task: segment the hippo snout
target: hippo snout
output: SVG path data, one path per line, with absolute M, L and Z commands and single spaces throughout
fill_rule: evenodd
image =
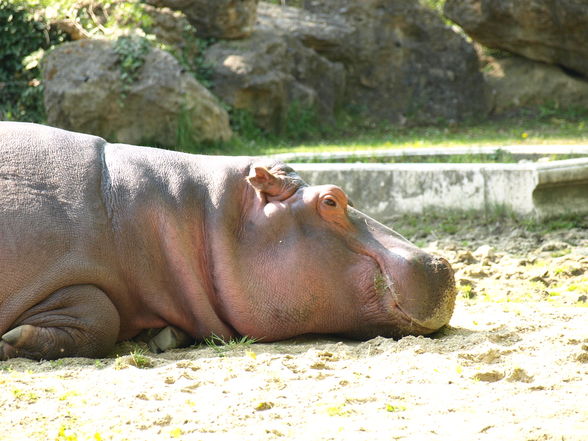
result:
M 448 323 L 452 315 L 455 303 L 456 291 L 453 269 L 447 260 L 424 253 L 418 253 L 406 260 L 397 274 L 395 286 L 396 286 L 397 305 L 411 320 L 422 328 L 434 332 Z

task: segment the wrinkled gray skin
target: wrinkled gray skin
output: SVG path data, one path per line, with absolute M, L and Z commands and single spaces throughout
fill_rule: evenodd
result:
M 99 357 L 107 355 L 116 341 L 133 337 L 145 329 L 164 328 L 149 344 L 155 350 L 166 350 L 214 334 L 227 338 L 242 335 L 273 341 L 307 333 L 324 333 L 364 339 L 379 335 L 395 337 L 410 334 L 430 334 L 447 323 L 452 315 L 455 297 L 454 274 L 446 261 L 422 252 L 399 235 L 349 206 L 345 193 L 336 186 L 308 186 L 286 165 L 270 160 L 259 162 L 256 158 L 200 156 L 120 144 L 109 144 L 100 138 L 27 123 L 0 123 L 0 354 L 0 360 L 16 357 L 51 359 L 70 356 Z

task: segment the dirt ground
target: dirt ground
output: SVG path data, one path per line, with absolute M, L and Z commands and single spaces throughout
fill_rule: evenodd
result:
M 425 247 L 450 259 L 455 269 L 460 292 L 452 324 L 432 338 L 407 337 L 397 341 L 380 338 L 360 343 L 311 336 L 274 344 L 237 344 L 216 348 L 204 346 L 155 355 L 138 353 L 137 346 L 120 345 L 116 352 L 123 355 L 101 360 L 69 359 L 41 363 L 18 359 L 0 363 L 0 440 L 282 440 L 431 440 L 588 441 L 588 229 L 573 228 L 550 233 L 533 233 L 518 227 L 482 226 L 443 236 L 433 233 L 417 238 Z

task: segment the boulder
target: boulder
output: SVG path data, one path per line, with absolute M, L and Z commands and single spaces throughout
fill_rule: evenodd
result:
M 252 33 L 256 18 L 258 0 L 147 0 L 151 5 L 162 7 L 167 7 L 174 10 L 180 10 L 185 14 L 188 20 L 195 28 L 197 36 L 204 38 L 235 39 L 247 37 Z
M 189 40 L 193 40 L 193 28 L 185 16 L 181 11 L 175 11 L 165 7 L 157 7 L 147 4 L 142 5 L 143 11 L 151 18 L 151 23 L 148 29 L 149 33 L 155 35 L 157 41 L 176 48 L 181 49 L 190 44 Z M 194 54 L 196 57 L 198 54 Z
M 43 57 L 43 67 L 45 95 L 44 99 L 49 124 L 66 129 L 99 135 L 113 141 L 137 144 L 155 144 L 166 147 L 174 147 L 179 129 L 191 131 L 194 142 L 226 140 L 232 136 L 227 114 L 215 97 L 189 74 L 184 72 L 175 58 L 168 53 L 157 49 L 151 49 L 144 55 L 144 63 L 138 68 L 135 80 L 123 82 L 120 67 L 120 58 L 116 51 L 114 42 L 99 40 L 81 40 L 60 45 Z
M 560 65 L 588 77 L 588 0 L 447 0 L 444 7 L 444 12 L 447 17 L 461 26 L 470 37 L 488 47 L 503 49 L 533 60 Z
M 506 58 L 492 60 L 484 70 L 484 75 L 491 91 L 492 112 L 499 114 L 521 107 L 534 107 L 544 105 L 553 105 L 564 108 L 583 106 L 588 102 L 588 82 L 584 80 L 571 76 L 564 71 L 560 67 L 526 59 L 518 56 L 513 56 Z
M 349 40 L 353 38 L 355 31 L 344 17 L 335 13 L 329 14 L 317 13 L 294 7 L 279 6 L 265 2 L 260 2 L 258 9 L 258 17 L 256 29 L 267 30 L 290 36 L 298 40 L 305 46 L 314 50 L 329 59 L 335 61 L 343 61 L 347 60 L 345 48 L 349 46 Z
M 247 39 L 236 41 L 221 41 L 210 47 L 206 54 L 206 62 L 213 70 L 213 92 L 232 107 L 245 110 L 252 114 L 257 124 L 268 131 L 277 132 L 283 128 L 289 110 L 296 105 L 301 109 L 312 111 L 324 121 L 332 120 L 336 106 L 341 100 L 345 83 L 344 67 L 339 63 L 331 62 L 305 46 L 294 37 L 271 27 L 259 27 L 253 35 Z
M 403 123 L 407 119 L 421 124 L 439 120 L 458 120 L 474 115 L 482 115 L 487 112 L 487 97 L 475 50 L 462 36 L 444 24 L 436 12 L 414 1 L 362 0 L 308 0 L 303 4 L 307 10 L 315 14 L 319 23 L 327 17 L 330 24 L 337 29 L 326 38 L 320 26 L 300 25 L 293 35 L 299 35 L 302 42 L 330 60 L 343 62 L 347 72 L 346 102 L 372 119 Z

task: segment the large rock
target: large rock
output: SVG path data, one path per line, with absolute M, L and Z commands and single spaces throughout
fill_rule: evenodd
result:
M 363 0 L 306 0 L 305 9 L 317 14 L 317 21 L 328 19 L 332 26 L 341 28 L 330 34 L 341 38 L 325 38 L 323 29 L 302 24 L 294 34 L 301 35 L 301 41 L 329 59 L 344 62 L 347 73 L 346 98 L 349 104 L 374 119 L 396 122 L 408 119 L 417 122 L 429 122 L 439 120 L 458 120 L 473 115 L 484 114 L 488 108 L 484 84 L 474 49 L 463 37 L 445 25 L 438 14 L 415 1 Z
M 484 70 L 484 75 L 491 90 L 493 112 L 498 114 L 521 107 L 534 107 L 542 105 L 557 106 L 563 108 L 585 106 L 588 101 L 588 82 L 571 76 L 556 66 L 530 60 L 517 56 L 513 56 L 508 58 L 492 60 Z
M 561 65 L 588 76 L 588 0 L 447 0 L 444 7 L 444 14 L 463 28 L 468 35 L 488 47 L 503 49 L 537 61 Z
M 222 41 L 210 47 L 206 54 L 206 63 L 213 68 L 214 93 L 234 108 L 246 110 L 252 114 L 257 124 L 268 131 L 276 132 L 282 129 L 289 111 L 295 106 L 302 111 L 311 110 L 324 121 L 330 121 L 333 117 L 334 111 L 343 94 L 345 82 L 345 73 L 342 64 L 329 61 L 303 45 L 295 37 L 268 27 L 258 29 L 250 38 L 237 41 Z
M 257 4 L 259 0 L 148 0 L 149 3 L 155 6 L 163 6 L 182 11 L 190 22 L 195 28 L 197 36 L 205 38 L 234 39 L 244 38 L 252 33 L 256 18 Z
M 130 83 L 125 83 L 121 80 L 120 61 L 113 42 L 94 40 L 82 40 L 58 46 L 44 57 L 43 64 L 45 95 L 45 105 L 49 124 L 58 127 L 98 135 L 114 141 L 136 144 L 152 143 L 172 148 L 176 143 L 178 129 L 189 130 L 194 141 L 206 141 L 227 140 L 232 136 L 227 114 L 215 97 L 189 74 L 184 72 L 176 59 L 166 52 L 152 48 L 145 56 L 144 64 L 139 68 L 136 79 Z
M 413 1 L 392 2 L 384 0 L 322 0 L 318 2 L 306 2 L 306 10 L 260 2 L 255 32 L 250 38 L 237 42 L 221 42 L 211 47 L 207 54 L 207 62 L 214 67 L 214 92 L 233 107 L 249 109 L 263 127 L 273 129 L 280 126 L 289 105 L 294 99 L 314 106 L 320 115 L 329 118 L 339 102 L 373 120 L 427 122 L 444 120 L 457 120 L 473 115 L 484 114 L 487 110 L 487 96 L 475 51 L 466 40 L 444 24 L 437 14 Z
M 258 9 L 257 29 L 268 30 L 293 37 L 315 51 L 332 60 L 344 62 L 347 58 L 345 49 L 349 44 L 354 35 L 355 31 L 344 17 L 336 13 L 327 14 L 310 12 L 296 7 L 282 7 L 265 2 L 260 2 Z
M 193 28 L 184 14 L 180 11 L 175 11 L 165 7 L 157 7 L 147 4 L 143 4 L 142 7 L 144 12 L 150 17 L 151 21 L 148 32 L 156 37 L 157 41 L 178 49 L 188 46 L 193 39 Z

